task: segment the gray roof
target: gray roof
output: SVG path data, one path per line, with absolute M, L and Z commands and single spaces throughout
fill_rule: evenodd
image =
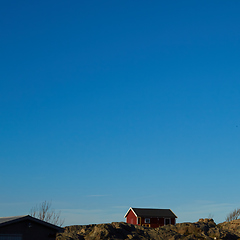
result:
M 60 227 L 55 225 L 41 220 L 33 217 L 29 215 L 22 215 L 24 216 L 20 216 L 4 217 L 0 217 L 0 229 L 3 226 L 8 225 L 21 221 L 28 220 L 36 223 L 41 224 L 47 227 L 52 228 L 58 231 L 62 231 L 64 229 Z
M 141 217 L 152 217 L 163 218 L 161 217 L 168 218 L 177 218 L 177 216 L 170 210 L 172 209 L 161 209 L 143 208 L 130 208 L 125 216 L 126 218 L 126 216 L 131 209 L 135 214 L 136 216 Z
M 5 217 L 0 217 L 0 225 L 3 223 L 7 223 L 7 222 L 22 218 L 28 216 L 26 215 L 21 215 L 23 216 L 19 216 Z

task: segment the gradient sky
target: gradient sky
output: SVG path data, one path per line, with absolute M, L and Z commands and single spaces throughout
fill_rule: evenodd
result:
M 211 216 L 217 222 L 223 222 L 227 214 L 235 208 L 240 207 L 239 176 L 240 154 L 240 1 L 206 0 L 172 0 L 168 1 L 118 0 L 88 1 L 82 0 L 62 1 L 50 0 L 34 1 L 0 0 L 0 7 L 0 204 L 0 217 L 27 214 L 33 206 L 46 200 L 51 201 L 54 208 L 61 211 L 67 225 L 125 221 L 124 216 L 129 207 L 171 208 L 178 217 L 177 222 L 192 221 Z

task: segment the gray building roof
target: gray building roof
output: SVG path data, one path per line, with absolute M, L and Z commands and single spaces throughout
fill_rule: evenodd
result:
M 12 224 L 18 222 L 22 221 L 27 220 L 40 224 L 41 224 L 47 227 L 54 229 L 58 231 L 63 231 L 63 228 L 60 227 L 55 225 L 41 220 L 33 217 L 29 215 L 24 215 L 22 216 L 3 217 L 0 217 L 0 229 L 3 226 Z
M 26 215 L 21 215 L 23 216 L 19 216 L 5 217 L 0 217 L 0 225 L 4 223 L 5 223 L 18 219 L 28 216 Z
M 130 210 L 132 210 L 134 214 L 138 217 L 143 217 L 148 218 L 146 217 L 166 218 L 177 218 L 177 216 L 173 213 L 171 209 L 161 209 L 143 208 L 130 208 L 126 214 L 125 217 L 127 216 Z

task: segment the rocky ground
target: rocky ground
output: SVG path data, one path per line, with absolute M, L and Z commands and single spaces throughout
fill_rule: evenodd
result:
M 174 226 L 170 225 L 153 229 L 153 228 L 144 227 L 125 223 L 121 222 L 115 222 L 107 224 L 78 225 L 74 226 L 65 227 L 65 231 L 57 236 L 57 240 L 93 240 L 91 239 L 99 240 L 103 239 L 108 240 L 136 239 L 172 240 L 183 239 L 189 240 L 194 239 L 221 240 L 235 240 L 240 239 L 240 221 L 236 220 L 231 222 L 225 222 L 217 225 L 212 219 L 199 219 L 199 221 L 194 223 L 179 223 Z

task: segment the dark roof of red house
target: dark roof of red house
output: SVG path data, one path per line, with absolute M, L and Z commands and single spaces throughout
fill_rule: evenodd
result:
M 7 225 L 25 220 L 27 220 L 35 222 L 43 225 L 47 227 L 52 228 L 60 232 L 63 231 L 63 228 L 60 227 L 47 222 L 41 220 L 33 217 L 29 215 L 24 215 L 22 216 L 5 217 L 0 217 L 0 227 Z
M 172 209 L 161 209 L 143 208 L 130 208 L 125 215 L 125 219 L 127 217 L 128 213 L 132 210 L 136 217 L 146 217 L 144 218 L 150 217 L 163 218 L 161 217 L 168 218 L 177 218 L 177 216 L 170 210 Z

